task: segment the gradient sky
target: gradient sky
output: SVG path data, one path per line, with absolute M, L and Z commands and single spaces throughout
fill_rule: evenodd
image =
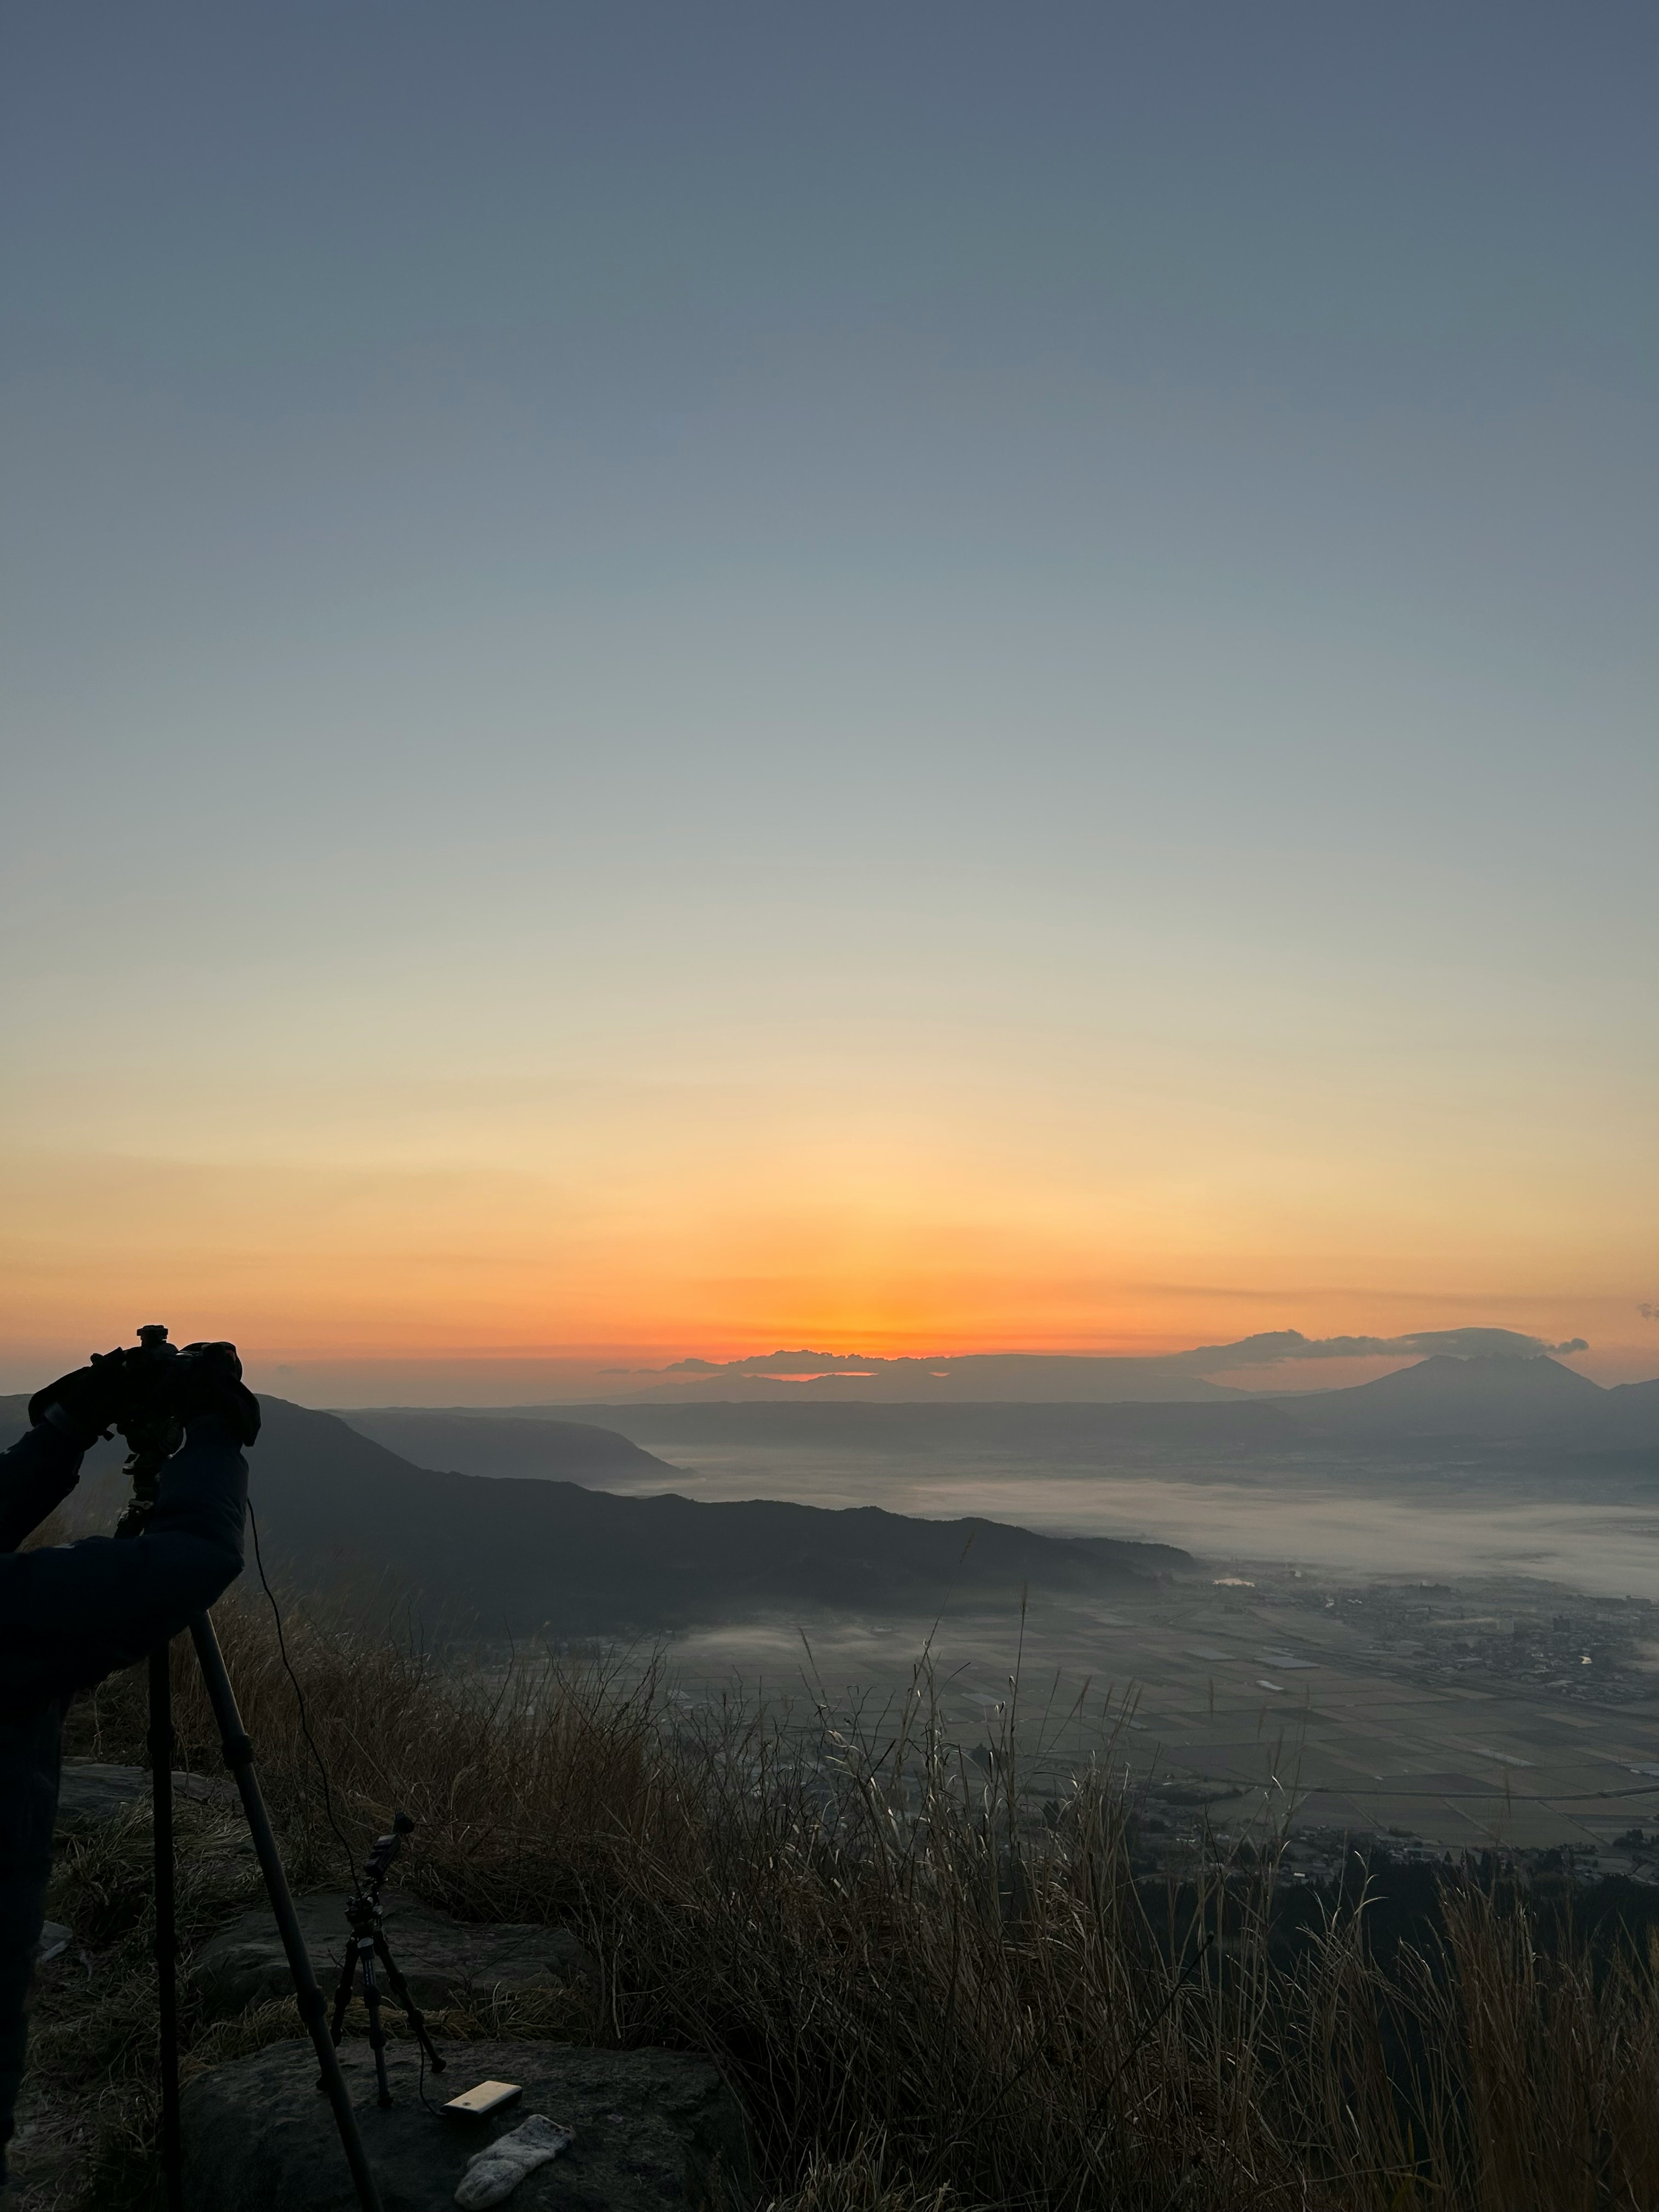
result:
M 768 1350 L 1159 1349 L 1273 1328 L 1382 1332 L 1480 1322 L 1589 1339 L 1603 1379 L 1659 1370 L 1659 920 L 1656 894 L 1659 19 L 1647 0 L 1610 5 L 721 6 L 13 1 L 0 17 L 0 697 L 5 734 L 3 1364 L 15 1382 L 153 1316 L 243 1342 L 256 1370 Z

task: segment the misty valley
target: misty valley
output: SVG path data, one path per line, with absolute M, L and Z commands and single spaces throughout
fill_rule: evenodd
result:
M 1020 1708 L 1054 1787 L 1106 1745 L 1149 1808 L 1176 1799 L 1225 1833 L 1289 1826 L 1329 1859 L 1345 1837 L 1391 1836 L 1423 1852 L 1560 1850 L 1646 1881 L 1656 1854 L 1638 1839 L 1659 1814 L 1659 1399 L 1654 1384 L 1602 1391 L 1549 1359 L 1428 1359 L 1374 1386 L 1233 1403 L 957 1404 L 692 1401 L 519 1409 L 386 1407 L 329 1414 L 268 1398 L 252 1490 L 267 1565 L 286 1591 L 402 1625 L 465 1666 L 546 1644 L 611 1651 L 624 1668 L 665 1666 L 688 1710 L 735 1693 L 800 1708 L 872 1706 L 905 1690 L 924 1651 L 964 1756 L 989 1743 L 1017 1674 Z M 102 1449 L 76 1508 L 77 1530 L 114 1504 L 112 1447 Z
M 1291 1825 L 1316 1869 L 1340 1859 L 1343 1839 L 1382 1836 L 1423 1853 L 1559 1850 L 1644 1882 L 1659 1861 L 1659 1388 L 1601 1389 L 1549 1359 L 1443 1359 L 1346 1390 L 1234 1404 L 647 1403 L 490 1412 L 379 1409 L 342 1417 L 411 1460 L 501 1479 L 567 1471 L 616 1495 L 646 1499 L 664 1488 L 712 1506 L 784 1497 L 856 1522 L 872 1508 L 951 1528 L 955 1559 L 934 1554 L 935 1585 L 919 1603 L 892 1583 L 884 1603 L 858 1575 L 793 1608 L 781 1585 L 757 1583 L 739 1619 L 688 1591 L 642 1640 L 662 1650 L 693 1705 L 742 1685 L 802 1705 L 872 1704 L 902 1692 L 924 1649 L 949 1691 L 943 1710 L 967 1751 L 992 1739 L 1013 1676 L 1055 1786 L 1107 1739 L 1147 1799 L 1190 1808 L 1167 1829 L 1172 1849 L 1194 1832 L 1193 1807 L 1224 1835 Z M 1065 1548 L 1028 1553 L 1012 1541 L 1019 1528 L 1066 1547 L 1091 1540 L 1124 1547 L 1086 1567 Z M 967 1519 L 984 1524 L 963 1559 Z M 653 1461 L 621 1456 L 618 1437 Z
M 639 2170 L 629 2106 L 660 2123 L 665 2068 L 721 2104 L 724 2155 L 752 2157 L 748 2121 L 781 2048 L 811 2080 L 864 2077 L 872 2110 L 903 2094 L 911 2134 L 938 2118 L 939 2069 L 978 2053 L 954 2110 L 991 2204 L 1020 2203 L 1034 2169 L 1060 2203 L 1073 2158 L 1047 2116 L 1079 2097 L 1067 2125 L 1091 2141 L 1100 2069 L 1166 2084 L 1212 2049 L 1266 2085 L 1218 2124 L 1196 2086 L 1160 2133 L 1115 2144 L 1100 2203 L 1164 2203 L 1210 2127 L 1225 2159 L 1281 2111 L 1300 2131 L 1255 2200 L 1224 2181 L 1201 2203 L 1279 2212 L 1321 2166 L 1335 2171 L 1331 2212 L 1393 2212 L 1401 2177 L 1426 2172 L 1484 2203 L 1471 2182 L 1492 2103 L 1473 1991 L 1489 1988 L 1506 2055 L 1571 2002 L 1585 2065 L 1561 2093 L 1573 2113 L 1633 2078 L 1659 1899 L 1659 1389 L 1597 1387 L 1527 1340 L 1501 1353 L 1433 1352 L 1370 1384 L 1257 1397 L 1182 1378 L 1161 1396 L 997 1401 L 793 1394 L 793 1385 L 553 1406 L 313 1408 L 267 1395 L 249 1461 L 252 1557 L 214 1613 L 297 1882 L 304 1942 L 337 1979 L 343 2081 L 395 2203 L 435 2212 L 463 2152 L 422 2130 L 414 2018 L 386 2041 L 343 1981 L 362 1899 L 337 1889 L 345 1820 L 407 1854 L 386 1897 L 392 1951 L 410 1950 L 445 2061 L 572 2111 L 586 2158 L 525 2203 L 575 2205 L 586 2173 Z M 283 1948 L 215 1762 L 240 1730 L 203 1703 L 181 1637 L 167 1656 L 176 1819 L 152 1817 L 155 1666 L 123 1668 L 68 1707 L 51 1922 L 40 1940 L 40 2069 L 25 2100 L 21 2160 L 38 2194 L 94 2153 L 142 2174 L 145 2153 L 80 2118 L 75 2084 L 119 2064 L 113 2024 L 154 2004 L 149 1854 L 165 1836 L 187 1923 L 185 2159 L 215 2163 L 202 2203 L 347 2203 Z M 39 1542 L 107 1531 L 131 1474 L 107 1439 Z M 795 2198 L 790 2212 L 924 2212 L 909 2193 L 872 2194 L 858 2152 L 855 2200 Z M 1388 2055 L 1364 2124 L 1351 2117 L 1356 2058 L 1328 2067 L 1326 2038 Z M 1515 2155 L 1532 2173 L 1559 2165 L 1564 2124 L 1540 2110 Z M 1017 2136 L 975 2116 L 1042 2066 Z M 655 2201 L 679 2202 L 681 2150 L 663 2145 Z M 970 2042 L 951 2010 L 964 1974 L 977 1994 Z M 1064 2022 L 1094 2039 L 1080 2068 L 1054 2039 Z M 742 2110 L 708 2050 L 741 2070 Z M 631 2180 L 592 2200 L 626 2212 Z

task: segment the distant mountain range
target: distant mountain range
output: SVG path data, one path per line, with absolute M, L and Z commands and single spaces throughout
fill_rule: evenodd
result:
M 1185 1357 L 1143 1358 L 1054 1354 L 984 1354 L 939 1358 L 858 1359 L 803 1352 L 769 1356 L 777 1364 L 684 1362 L 667 1377 L 618 1388 L 619 1401 L 672 1402 L 700 1397 L 775 1403 L 781 1397 L 832 1402 L 1217 1402 L 1241 1395 L 1193 1371 L 1183 1364 Z
M 1437 1437 L 1467 1437 L 1592 1451 L 1659 1449 L 1659 1381 L 1605 1389 L 1548 1357 L 1517 1359 L 1437 1356 L 1361 1386 L 1278 1402 L 1310 1436 L 1352 1437 L 1370 1442 L 1414 1441 Z
M 1506 1328 L 1470 1328 L 1415 1332 L 1390 1338 L 1359 1334 L 1314 1340 L 1292 1328 L 1265 1332 L 1231 1342 L 1149 1356 L 1008 1352 L 896 1358 L 799 1350 L 751 1355 L 724 1362 L 688 1358 L 658 1370 L 617 1370 L 610 1403 L 722 1402 L 1027 1403 L 1218 1402 L 1245 1395 L 1213 1377 L 1252 1370 L 1374 1357 L 1524 1360 L 1589 1349 L 1581 1338 L 1557 1346 Z
M 706 1443 L 988 1450 L 1076 1463 L 1131 1457 L 1213 1463 L 1259 1455 L 1281 1459 L 1477 1445 L 1559 1462 L 1613 1454 L 1659 1474 L 1659 1381 L 1605 1390 L 1548 1357 L 1435 1356 L 1373 1382 L 1326 1393 L 1196 1402 L 878 1403 L 770 1396 L 760 1403 L 714 1400 L 535 1410 L 389 1408 L 340 1417 L 265 1398 L 265 1429 L 253 1457 L 254 1497 L 268 1550 L 307 1583 L 404 1593 L 448 1620 L 490 1633 L 550 1626 L 563 1635 L 637 1633 L 779 1608 L 907 1613 L 936 1609 L 949 1590 L 974 1603 L 1012 1601 L 1022 1587 L 1096 1591 L 1193 1564 L 1176 1548 L 1096 1539 L 1064 1540 L 989 1521 L 929 1521 L 867 1509 L 835 1510 L 769 1500 L 707 1504 L 673 1494 L 675 1470 L 652 1455 L 650 1444 Z M 114 1444 L 93 1454 L 84 1489 L 94 1498 L 119 1459 Z M 621 1477 L 660 1479 L 660 1494 L 620 1497 L 593 1486 Z M 26 1401 L 0 1398 L 0 1444 L 22 1429 Z
M 576 1428 L 570 1417 L 617 1431 L 640 1446 L 698 1443 L 890 1448 L 961 1446 L 1074 1459 L 1146 1446 L 1195 1454 L 1315 1451 L 1327 1446 L 1413 1449 L 1437 1440 L 1501 1444 L 1556 1453 L 1659 1453 L 1659 1381 L 1604 1389 L 1549 1357 L 1434 1355 L 1374 1382 L 1327 1392 L 1279 1395 L 1213 1391 L 1209 1401 L 867 1401 L 769 1390 L 762 1399 L 658 1399 L 541 1409 L 391 1409 L 344 1416 L 368 1433 L 393 1437 L 410 1457 L 432 1464 L 434 1453 L 471 1472 L 535 1472 L 531 1440 L 537 1431 Z M 478 1433 L 513 1427 L 514 1446 Z
M 560 1480 L 489 1477 L 419 1468 L 334 1416 L 265 1397 L 263 1434 L 251 1455 L 252 1492 L 266 1559 L 290 1579 L 364 1601 L 415 1601 L 428 1622 L 458 1633 L 615 1637 L 773 1612 L 929 1614 L 947 1601 L 1017 1607 L 1023 1587 L 1083 1595 L 1109 1593 L 1194 1564 L 1178 1547 L 1093 1539 L 1063 1540 L 984 1520 L 924 1521 L 872 1509 L 832 1510 L 769 1500 L 705 1504 L 672 1494 L 620 1498 Z M 21 1431 L 26 1401 L 0 1399 L 0 1444 Z M 89 1455 L 94 1482 L 105 1494 L 119 1455 L 112 1443 Z M 659 1464 L 616 1436 L 604 1448 L 631 1464 Z M 597 1447 L 579 1433 L 571 1449 L 590 1456 Z M 536 1444 L 544 1465 L 559 1440 Z

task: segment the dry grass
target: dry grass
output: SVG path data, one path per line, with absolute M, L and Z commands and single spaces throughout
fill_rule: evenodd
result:
M 925 1667 L 908 1698 L 858 1720 L 797 1712 L 791 1725 L 732 1706 L 687 1721 L 653 1680 L 527 1661 L 495 1686 L 453 1675 L 416 1650 L 315 1623 L 289 1631 L 314 1735 L 354 1856 L 399 1805 L 420 1823 L 407 1878 L 428 1900 L 466 1917 L 573 1922 L 601 1965 L 598 1992 L 520 1996 L 484 2015 L 449 2015 L 445 2033 L 665 2042 L 711 2052 L 746 2103 L 768 2184 L 791 2212 L 937 2212 L 981 2206 L 1146 2208 L 1146 2212 L 1639 2212 L 1659 2204 L 1659 2029 L 1653 1960 L 1544 1945 L 1522 1901 L 1449 1886 L 1443 1943 L 1401 1953 L 1385 1975 L 1368 1946 L 1364 1911 L 1337 1919 L 1287 1967 L 1267 1942 L 1273 1861 L 1158 1899 L 1131 1875 L 1110 1741 L 1046 1818 L 1023 1796 L 1012 1711 L 989 1777 L 951 1748 Z M 102 2098 L 103 2130 L 82 2202 L 108 2208 L 150 2201 L 146 1832 L 139 1814 L 70 1851 L 53 1908 L 102 1951 L 96 2006 L 42 2012 L 37 2063 Z M 345 1870 L 267 1615 L 247 1602 L 221 1607 L 221 1632 L 296 1886 L 339 1882 Z M 183 1919 L 192 1938 L 251 1893 L 256 1876 L 231 1821 L 187 1810 Z M 78 1711 L 80 1755 L 142 1759 L 143 1680 L 120 1678 Z M 291 2007 L 276 2004 L 213 2027 L 187 2018 L 191 2065 L 216 2063 L 298 2028 Z M 182 1657 L 177 1683 L 183 1764 L 215 1772 L 217 1750 L 203 1697 Z

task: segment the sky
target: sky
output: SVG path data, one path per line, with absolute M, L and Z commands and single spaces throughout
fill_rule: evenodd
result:
M 769 1352 L 1159 1351 L 1291 1327 L 1317 1336 L 1490 1325 L 1590 1344 L 1573 1363 L 1606 1382 L 1659 1372 L 1659 902 L 1654 898 L 1659 18 L 1647 4 L 805 6 L 11 2 L 0 18 L 0 693 L 3 740 L 0 1378 L 16 1387 L 151 1318 L 241 1343 L 256 1377 L 307 1376 L 325 1400 L 402 1373 L 501 1398 L 621 1361 Z

